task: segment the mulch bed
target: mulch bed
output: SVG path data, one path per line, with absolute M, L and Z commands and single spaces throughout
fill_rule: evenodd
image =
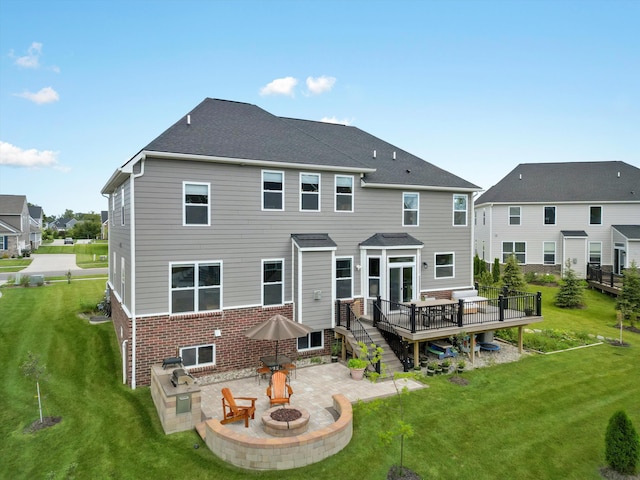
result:
M 400 471 L 400 467 L 394 465 L 389 471 L 387 476 L 387 480 L 420 480 L 423 478 L 415 472 L 411 470 L 406 467 L 403 467 L 401 475 Z
M 455 375 L 449 378 L 450 382 L 458 385 L 465 386 L 469 384 L 469 380 L 460 376 L 456 375 Z
M 39 418 L 33 422 L 28 426 L 24 428 L 24 433 L 33 433 L 40 430 L 53 426 L 62 421 L 62 417 L 47 416 L 49 417 L 44 417 L 41 423 Z
M 608 480 L 640 480 L 640 475 L 625 475 L 621 474 L 614 470 L 608 467 L 604 467 L 600 469 L 600 473 L 602 477 Z

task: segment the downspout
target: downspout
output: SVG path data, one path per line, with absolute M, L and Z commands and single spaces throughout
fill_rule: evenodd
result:
M 140 163 L 141 168 L 138 174 L 134 173 L 135 168 L 132 168 L 132 172 L 130 176 L 130 215 L 131 219 L 130 224 L 131 254 L 130 263 L 130 279 L 132 326 L 132 359 L 131 368 L 132 372 L 131 379 L 131 387 L 134 391 L 136 387 L 136 374 L 137 362 L 136 356 L 137 334 L 136 311 L 136 254 L 135 204 L 135 184 L 134 180 L 144 174 L 144 165 L 145 155 L 143 154 Z
M 123 384 L 126 384 L 127 380 L 126 363 L 127 353 L 126 351 L 128 340 L 123 340 L 121 349 L 122 355 L 122 366 Z

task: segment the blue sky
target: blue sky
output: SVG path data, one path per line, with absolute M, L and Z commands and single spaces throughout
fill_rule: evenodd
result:
M 496 183 L 519 163 L 539 162 L 621 160 L 640 168 L 640 1 L 429 1 L 159 1 L 1 0 L 0 5 L 0 194 L 25 194 L 30 202 L 41 205 L 48 216 L 62 214 L 67 207 L 77 212 L 102 211 L 108 204 L 99 191 L 116 169 L 206 97 L 253 103 L 276 115 L 313 120 L 329 120 L 354 125 L 486 189 Z

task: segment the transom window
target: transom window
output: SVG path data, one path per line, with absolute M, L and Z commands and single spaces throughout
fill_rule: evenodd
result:
M 319 349 L 323 348 L 323 331 L 312 331 L 308 335 L 297 338 L 297 348 L 300 352 L 302 350 Z
M 547 225 L 555 225 L 556 223 L 556 207 L 554 206 L 545 206 L 544 209 L 544 224 Z
M 177 313 L 221 310 L 221 288 L 222 264 L 218 262 L 204 263 L 180 264 L 171 264 L 171 313 Z
M 556 255 L 555 251 L 556 247 L 556 243 L 552 241 L 548 242 L 543 242 L 543 263 L 546 265 L 556 265 L 555 257 Z
M 449 253 L 443 253 L 435 254 L 435 278 L 450 278 L 454 277 L 454 253 L 453 252 Z
M 521 223 L 521 207 L 519 206 L 510 206 L 509 209 L 509 225 L 520 225 Z
M 283 260 L 279 259 L 280 260 L 263 260 L 263 275 L 262 279 L 263 293 L 263 305 L 280 305 L 284 303 L 283 297 L 284 293 L 283 284 Z
M 602 206 L 590 206 L 590 215 L 589 224 L 592 225 L 601 225 L 602 223 Z
M 284 210 L 283 195 L 284 197 L 284 173 L 276 171 L 262 171 L 262 210 Z
M 352 258 L 336 258 L 336 298 L 341 299 L 352 297 Z
M 589 242 L 589 263 L 596 264 L 601 264 L 602 258 L 602 242 Z
M 180 354 L 184 367 L 191 367 L 215 365 L 215 344 L 207 344 L 203 345 L 184 347 L 180 348 Z
M 207 183 L 187 183 L 183 183 L 184 197 L 184 225 L 209 225 L 209 211 L 210 185 Z
M 380 293 L 380 257 L 368 257 L 368 291 L 369 297 L 377 297 Z
M 458 195 L 453 195 L 453 224 L 457 226 L 467 226 L 467 195 Z
M 418 226 L 419 222 L 419 193 L 403 193 L 403 226 Z
M 508 259 L 512 254 L 516 256 L 518 263 L 526 263 L 526 242 L 502 242 L 502 257 L 503 263 L 506 263 Z
M 354 180 L 352 176 L 348 176 L 336 175 L 335 178 L 336 191 L 335 200 L 335 211 L 353 212 L 353 184 Z
M 300 209 L 308 211 L 320 211 L 320 174 L 314 174 L 300 173 Z

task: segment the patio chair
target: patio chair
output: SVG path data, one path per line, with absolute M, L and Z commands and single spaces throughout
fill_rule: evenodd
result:
M 293 372 L 294 376 L 296 375 L 296 370 L 297 366 L 295 362 L 297 362 L 296 361 L 295 357 L 290 363 L 286 363 L 282 365 L 282 370 L 287 372 L 288 376 L 290 377 Z
M 245 424 L 245 428 L 248 428 L 249 422 L 249 418 L 254 419 L 256 407 L 255 404 L 258 398 L 250 397 L 234 397 L 229 388 L 223 388 L 222 391 L 223 399 L 222 397 L 223 417 L 220 423 L 225 424 L 237 421 L 244 420 Z M 252 405 L 239 405 L 236 403 L 236 399 L 250 401 Z
M 287 382 L 287 375 L 281 371 L 277 371 L 272 376 L 270 385 L 267 389 L 266 393 L 269 398 L 271 406 L 281 404 L 281 405 L 290 403 L 290 398 L 293 393 L 291 386 Z
M 262 365 L 256 369 L 256 376 L 258 383 L 259 385 L 261 380 L 261 379 L 270 377 L 271 373 L 271 369 L 265 365 L 264 364 Z

